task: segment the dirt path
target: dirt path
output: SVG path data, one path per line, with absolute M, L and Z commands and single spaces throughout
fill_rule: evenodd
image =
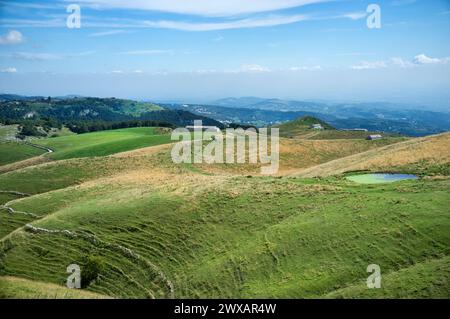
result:
M 22 143 L 30 146 L 33 147 L 44 150 L 48 153 L 53 153 L 54 151 L 53 149 L 49 148 L 36 144 L 26 141 L 22 141 L 24 142 L 20 142 L 18 143 Z

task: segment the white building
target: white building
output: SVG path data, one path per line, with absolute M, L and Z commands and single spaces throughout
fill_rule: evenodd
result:
M 381 139 L 382 137 L 382 135 L 378 134 L 373 134 L 375 135 L 370 135 L 365 139 L 370 140 L 374 140 Z
M 185 127 L 185 128 L 192 132 L 195 130 L 200 131 L 198 130 L 204 131 L 208 130 L 218 132 L 220 132 L 220 129 L 218 127 L 214 126 L 202 126 L 204 125 L 198 126 L 193 125 L 189 125 Z
M 322 125 L 320 124 L 313 124 L 309 127 L 312 129 L 316 129 L 320 130 L 324 129 Z

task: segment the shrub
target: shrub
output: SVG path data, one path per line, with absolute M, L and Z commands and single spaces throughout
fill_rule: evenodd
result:
M 100 273 L 104 271 L 105 267 L 105 263 L 103 259 L 101 257 L 97 256 L 93 256 L 89 255 L 84 258 L 83 265 L 81 269 L 81 282 L 82 288 L 86 288 L 88 286 L 97 278 Z

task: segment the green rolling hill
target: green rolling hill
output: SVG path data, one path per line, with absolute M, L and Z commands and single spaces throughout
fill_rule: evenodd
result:
M 170 143 L 170 134 L 158 132 L 158 129 L 151 127 L 139 127 L 135 128 L 130 128 L 96 132 L 77 135 L 72 135 L 47 139 L 37 140 L 36 143 L 54 150 L 54 152 L 48 155 L 53 159 L 62 159 L 86 157 L 103 156 L 139 148 L 163 144 Z
M 140 145 L 141 139 L 158 135 L 146 128 L 140 128 L 42 139 L 41 144 L 55 149 L 55 161 L 0 174 L 0 198 L 4 206 L 0 211 L 0 282 L 9 297 L 22 297 L 28 293 L 20 287 L 24 284 L 7 278 L 22 278 L 33 287 L 27 296 L 35 297 L 42 283 L 64 287 L 67 265 L 75 263 L 88 268 L 93 259 L 99 264 L 95 279 L 85 282 L 83 291 L 116 298 L 344 298 L 424 298 L 448 296 L 450 221 L 447 199 L 450 179 L 446 176 L 385 184 L 362 185 L 348 181 L 340 175 L 321 178 L 243 176 L 232 172 L 206 172 L 189 165 L 179 166 L 170 161 L 170 147 L 151 147 L 111 156 L 102 156 L 129 149 L 160 144 Z M 364 284 L 367 277 L 366 266 L 374 263 L 380 265 L 383 277 L 383 289 L 367 291 Z M 424 142 L 410 143 L 409 151 L 420 150 Z M 445 144 L 433 143 L 446 155 Z M 325 141 L 311 141 L 311 146 L 319 145 Z

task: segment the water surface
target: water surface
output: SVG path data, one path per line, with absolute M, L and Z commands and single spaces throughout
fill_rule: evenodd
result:
M 347 176 L 346 178 L 351 181 L 363 184 L 386 183 L 394 182 L 404 180 L 411 180 L 418 179 L 417 175 L 409 174 L 404 174 L 382 173 L 375 173 L 373 174 L 364 174 Z

